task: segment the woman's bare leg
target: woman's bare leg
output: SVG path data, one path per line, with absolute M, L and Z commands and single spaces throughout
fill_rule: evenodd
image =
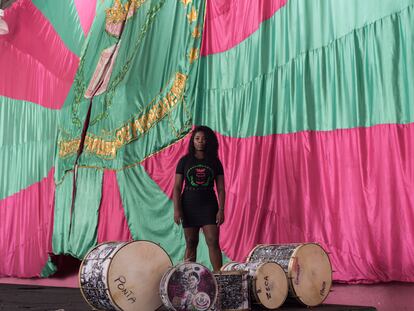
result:
M 214 271 L 219 271 L 222 265 L 222 256 L 220 247 L 219 242 L 219 227 L 216 225 L 207 225 L 203 226 L 203 231 L 209 251 L 209 255 L 212 266 Z
M 199 228 L 197 227 L 195 228 L 184 228 L 184 232 L 186 243 L 186 247 L 184 260 L 186 261 L 190 261 L 195 262 L 196 260 L 196 256 L 197 248 L 199 240 Z

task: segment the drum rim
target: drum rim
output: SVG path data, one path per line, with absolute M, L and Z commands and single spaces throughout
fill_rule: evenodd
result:
M 141 242 L 147 242 L 151 244 L 153 244 L 157 246 L 166 254 L 168 259 L 172 266 L 172 262 L 171 258 L 164 248 L 159 244 L 149 240 L 132 240 L 134 241 L 129 241 L 127 242 L 116 251 L 113 255 L 115 257 L 118 252 L 127 245 L 132 243 Z M 115 301 L 112 296 L 111 292 L 108 290 L 108 295 L 109 293 L 110 298 L 119 310 L 123 310 Z M 108 276 L 111 269 L 111 262 L 108 268 Z M 162 306 L 163 305 L 162 300 L 160 306 Z M 108 288 L 109 289 L 109 285 Z
M 82 269 L 84 265 L 84 261 L 92 251 L 101 246 L 105 244 L 114 243 L 122 244 L 123 243 L 128 243 L 130 242 L 112 241 L 105 241 L 107 242 L 102 242 L 90 248 L 86 254 L 83 258 L 81 264 L 79 268 L 78 275 L 78 282 L 81 293 L 85 301 L 94 309 L 97 307 L 95 306 L 93 306 L 86 298 L 81 285 L 81 280 L 80 278 Z M 110 291 L 108 291 L 110 302 L 113 303 L 113 300 L 109 292 Z M 118 308 L 118 306 L 115 307 Z M 108 269 L 109 271 L 109 266 Z
M 332 264 L 328 254 L 325 250 L 319 243 L 314 242 L 310 242 L 308 243 L 303 243 L 297 246 L 293 252 L 289 261 L 287 274 L 288 278 L 289 287 L 292 291 L 295 296 L 295 299 L 304 305 L 312 307 L 317 306 L 323 303 L 329 295 L 330 290 L 332 286 L 333 274 L 332 268 Z M 299 250 L 301 248 L 307 245 L 312 245 L 312 244 L 317 246 L 325 253 L 329 263 L 330 267 L 330 273 L 331 281 L 329 287 L 327 291 L 328 294 L 324 297 L 322 301 L 316 305 L 309 305 L 304 303 L 297 294 L 294 285 L 293 285 L 291 272 L 295 255 Z
M 213 272 L 213 275 L 241 275 L 245 274 L 248 275 L 248 271 L 242 270 L 237 270 L 223 271 L 219 270 L 221 271 Z
M 171 267 L 166 273 L 168 273 L 168 274 L 165 280 L 165 286 L 168 286 L 169 281 L 176 268 L 182 265 L 187 264 L 195 264 L 199 265 L 203 267 L 212 274 L 212 278 L 215 285 L 216 290 L 213 301 L 210 305 L 210 306 L 214 306 L 216 304 L 219 290 L 218 288 L 218 284 L 214 276 L 214 273 L 204 265 L 200 263 L 196 262 L 181 262 Z M 167 289 L 167 293 L 166 298 L 170 304 L 173 310 L 176 310 L 173 305 L 168 295 L 168 287 Z
M 283 272 L 286 278 L 287 284 L 287 290 L 283 300 L 278 306 L 272 309 L 270 309 L 262 303 L 258 296 L 257 295 L 257 289 L 256 285 L 257 277 L 255 277 L 252 279 L 253 295 L 257 302 L 266 308 L 270 310 L 273 310 L 278 308 L 284 304 L 288 296 L 289 290 L 289 280 L 284 270 L 281 266 L 281 265 L 275 262 L 269 261 L 260 262 L 258 261 L 254 261 L 250 263 L 258 263 L 256 271 L 265 264 L 274 264 L 282 269 Z
M 227 271 L 225 270 L 224 269 L 232 264 L 235 264 L 233 263 L 239 264 L 239 262 L 234 261 L 230 261 L 222 265 L 222 268 L 221 266 L 220 271 Z

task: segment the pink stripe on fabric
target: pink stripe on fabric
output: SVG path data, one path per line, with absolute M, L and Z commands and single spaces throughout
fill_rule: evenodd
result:
M 259 28 L 260 24 L 271 17 L 279 9 L 286 4 L 287 0 L 260 0 L 256 1 L 246 0 L 215 0 L 213 1 L 207 1 L 207 7 L 205 25 L 203 35 L 201 53 L 202 56 L 223 52 L 232 48 L 244 40 Z
M 48 253 L 52 251 L 52 239 L 54 203 L 54 193 L 55 187 L 53 179 L 54 170 L 52 167 L 47 177 L 42 180 L 15 194 L 0 201 L 0 276 L 31 277 L 39 276 L 48 259 Z
M 246 138 L 234 138 L 218 135 L 220 146 L 220 157 L 224 165 L 227 197 L 225 211 L 226 221 L 221 230 L 220 242 L 223 250 L 233 260 L 243 261 L 254 246 L 259 243 L 318 242 L 328 251 L 335 271 L 334 280 L 361 283 L 396 281 L 414 282 L 414 263 L 411 259 L 414 255 L 414 236 L 410 233 L 414 227 L 414 123 L 406 125 L 380 125 L 367 128 L 359 128 L 320 132 L 314 131 Z M 187 147 L 184 141 L 146 160 L 143 164 L 148 173 L 166 194 L 171 195 L 176 163 Z
M 126 219 L 115 171 L 105 170 L 104 172 L 103 179 L 102 198 L 99 212 L 98 233 L 97 239 L 99 243 L 110 241 L 131 241 L 132 237 Z
M 176 165 L 181 157 L 187 153 L 190 136 L 191 135 L 187 135 L 187 137 L 174 144 L 160 152 L 148 158 L 141 163 L 144 168 L 148 174 L 158 185 L 163 192 L 172 200 Z
M 5 11 L 5 19 L 9 26 L 10 33 L 0 37 L 0 48 L 1 52 L 0 65 L 2 72 L 0 76 L 0 95 L 15 99 L 33 102 L 48 108 L 57 109 L 61 108 L 72 84 L 80 59 L 66 47 L 47 19 L 42 14 L 29 0 L 15 2 L 13 6 Z
M 78 14 L 80 21 L 81 26 L 85 35 L 85 37 L 88 35 L 89 31 L 95 17 L 96 4 L 96 0 L 90 0 L 86 1 L 82 0 L 74 0 L 75 4 Z

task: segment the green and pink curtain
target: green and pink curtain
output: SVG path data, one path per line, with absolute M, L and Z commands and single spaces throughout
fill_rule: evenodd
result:
M 350 282 L 413 281 L 414 223 L 414 1 L 277 0 L 261 1 L 233 0 L 171 0 L 37 1 L 19 0 L 5 11 L 11 34 L 0 37 L 0 113 L 1 117 L 0 172 L 0 275 L 22 277 L 49 276 L 55 271 L 48 254 L 67 254 L 80 259 L 97 243 L 112 240 L 148 239 L 162 245 L 176 263 L 182 259 L 185 244 L 182 231 L 172 220 L 172 189 L 176 163 L 186 150 L 191 126 L 203 124 L 209 126 L 218 134 L 227 190 L 226 221 L 221 230 L 220 240 L 226 260 L 244 260 L 252 247 L 259 243 L 319 242 L 330 254 L 336 281 Z M 73 174 L 77 148 L 91 98 L 91 118 L 77 172 L 76 195 L 72 211 Z M 202 237 L 198 259 L 209 266 L 207 248 Z

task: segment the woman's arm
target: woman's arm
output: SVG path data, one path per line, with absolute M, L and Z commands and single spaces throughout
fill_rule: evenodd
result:
M 224 221 L 224 216 L 225 196 L 225 192 L 224 175 L 218 175 L 216 178 L 216 186 L 218 195 L 219 211 L 218 211 L 216 219 L 217 225 L 221 225 Z
M 173 192 L 174 213 L 174 222 L 179 225 L 181 223 L 182 219 L 181 195 L 183 182 L 183 175 L 181 174 L 176 174 L 175 176 L 175 180 Z

